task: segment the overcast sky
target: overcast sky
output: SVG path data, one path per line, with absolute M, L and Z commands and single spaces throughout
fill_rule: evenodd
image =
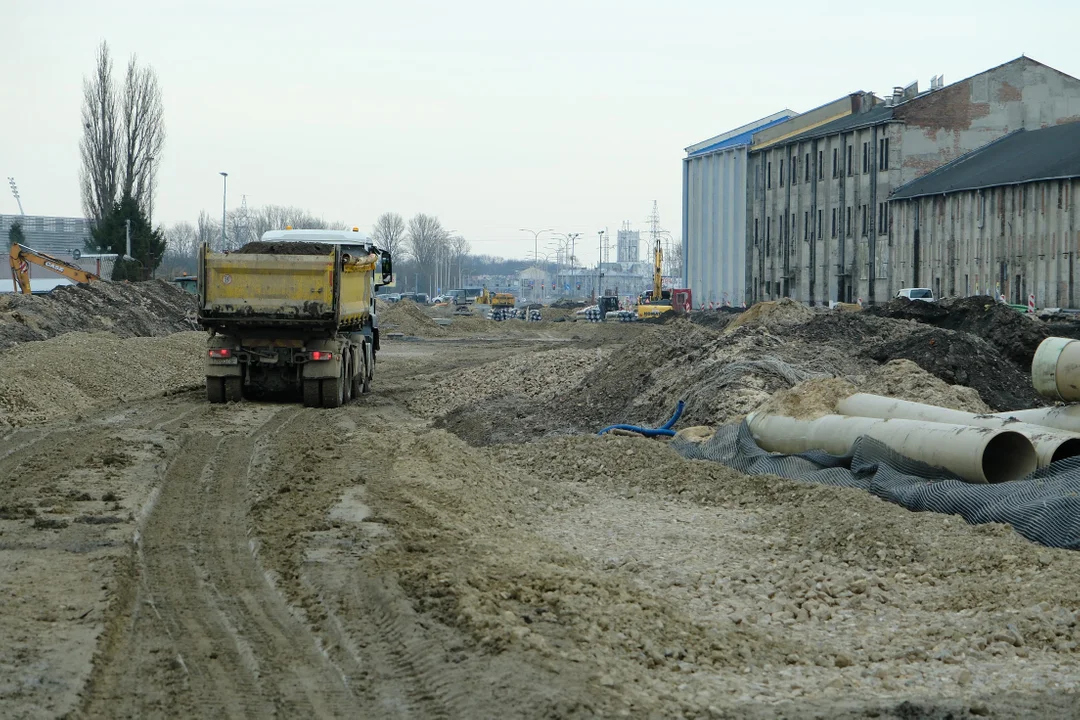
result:
M 167 140 L 154 207 L 155 224 L 195 219 L 201 209 L 220 214 L 223 170 L 229 173 L 229 205 L 293 204 L 367 230 L 383 211 L 432 213 L 469 239 L 475 252 L 521 257 L 532 250 L 532 238 L 519 227 L 583 233 L 594 247 L 599 228 L 613 232 L 625 221 L 642 230 L 656 199 L 663 227 L 681 236 L 681 160 L 686 146 L 787 107 L 801 112 L 858 89 L 885 93 L 916 79 L 924 89 L 934 73 L 952 82 L 1025 54 L 1072 75 L 1080 75 L 1079 4 L 1054 0 L 1025 5 L 1001 2 L 835 2 L 823 6 L 785 0 L 733 8 L 714 0 L 548 0 L 532 3 L 492 1 L 246 0 L 0 0 L 0 177 L 15 176 L 27 214 L 81 215 L 78 185 L 81 88 L 102 39 L 110 44 L 119 75 L 132 52 L 157 71 L 164 93 Z M 0 213 L 17 213 L 15 200 L 3 189 Z M 578 247 L 579 258 L 594 262 L 597 250 Z

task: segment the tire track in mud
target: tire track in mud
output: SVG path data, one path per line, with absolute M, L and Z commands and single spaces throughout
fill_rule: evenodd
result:
M 253 430 L 220 434 L 222 412 L 204 407 L 201 428 L 190 433 L 167 469 L 156 503 L 137 542 L 127 603 L 121 603 L 108 632 L 80 714 L 87 717 L 124 717 L 160 714 L 195 716 L 347 716 L 355 704 L 339 670 L 318 650 L 312 633 L 293 617 L 286 602 L 271 585 L 255 557 L 246 528 L 248 474 L 258 447 L 270 441 L 304 412 L 293 406 L 241 406 L 229 410 L 256 419 Z

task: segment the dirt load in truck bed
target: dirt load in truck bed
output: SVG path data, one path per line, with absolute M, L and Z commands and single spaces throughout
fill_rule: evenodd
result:
M 332 245 L 324 243 L 306 242 L 288 242 L 284 241 L 272 242 L 255 241 L 247 244 L 232 252 L 238 254 L 264 254 L 287 255 L 326 255 L 332 252 Z

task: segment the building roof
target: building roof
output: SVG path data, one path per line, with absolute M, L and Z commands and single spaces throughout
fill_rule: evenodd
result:
M 788 144 L 832 135 L 862 127 L 883 123 L 892 119 L 894 107 L 880 104 L 864 112 L 856 112 L 810 129 L 802 133 L 785 138 L 776 144 Z
M 890 199 L 903 199 L 1039 181 L 1080 177 L 1080 121 L 1034 130 L 1018 130 L 967 154 L 899 188 L 891 195 Z
M 693 157 L 729 148 L 750 144 L 755 133 L 784 122 L 797 115 L 793 110 L 784 110 L 759 120 L 745 125 L 686 148 L 687 157 Z

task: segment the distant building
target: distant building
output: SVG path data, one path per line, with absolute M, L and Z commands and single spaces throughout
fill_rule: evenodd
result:
M 617 237 L 617 262 L 622 263 L 635 263 L 639 261 L 640 245 L 640 231 L 634 231 L 626 228 L 618 230 Z
M 889 199 L 894 190 L 1016 130 L 1038 128 L 1080 119 L 1080 80 L 1024 56 L 948 86 L 935 76 L 928 91 L 920 92 L 917 83 L 897 88 L 884 99 L 864 91 L 850 95 L 850 113 L 799 132 L 788 131 L 798 118 L 754 135 L 747 166 L 750 206 L 747 235 L 751 301 L 789 297 L 813 304 L 835 301 L 875 303 L 888 299 L 913 276 L 911 267 L 890 265 L 891 259 L 910 257 L 910 251 L 898 252 L 893 247 L 899 240 Z M 958 247 L 938 251 L 955 255 Z
M 77 250 L 84 254 L 91 239 L 91 222 L 83 218 L 15 215 L 0 215 L 0 239 L 6 252 L 10 247 L 8 241 L 10 230 L 13 224 L 20 223 L 25 239 L 22 243 L 32 249 L 73 263 L 93 272 L 98 272 L 97 264 L 86 261 L 76 261 L 72 254 Z M 31 279 L 40 278 L 40 282 L 32 283 L 35 292 L 71 283 L 52 271 L 31 264 L 29 270 Z M 13 284 L 9 282 L 0 287 L 0 292 L 10 292 Z
M 1076 307 L 1080 297 L 1078 256 L 1080 240 L 1080 120 L 1043 129 L 1018 130 L 897 189 L 890 198 L 891 227 L 888 259 L 893 286 L 931 287 L 937 296 L 1004 295 L 1009 302 L 1026 304 L 1031 293 L 1039 307 Z

